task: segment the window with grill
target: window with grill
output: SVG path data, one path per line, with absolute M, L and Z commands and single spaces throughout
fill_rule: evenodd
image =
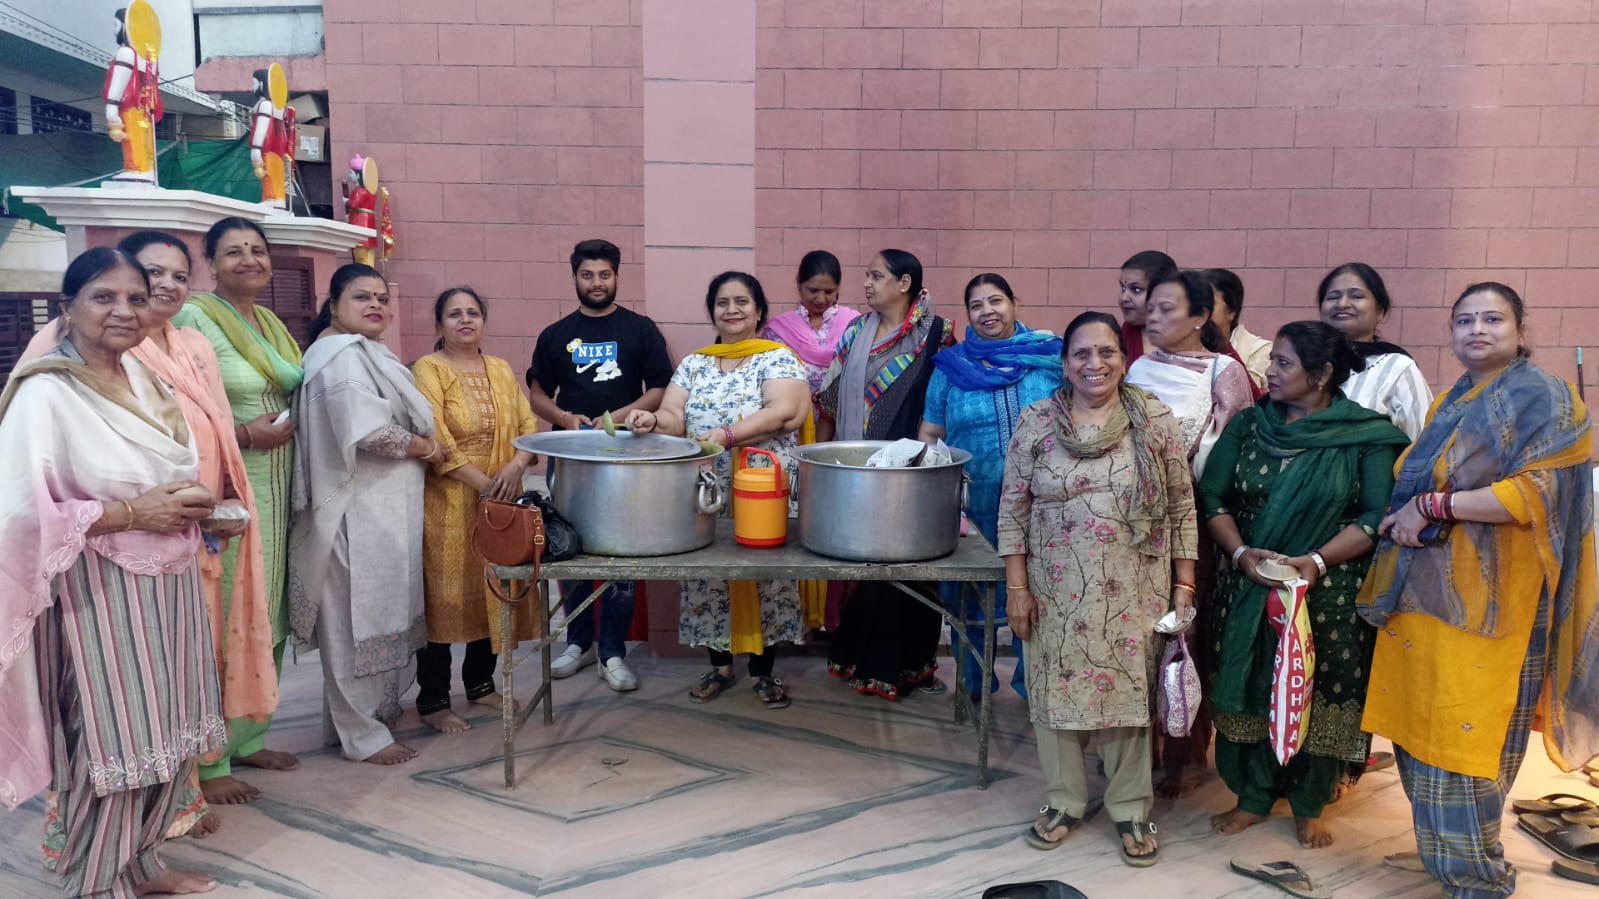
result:
M 38 329 L 48 322 L 55 294 L 41 293 L 0 292 L 0 389 L 4 385 L 20 356 Z
M 18 113 L 16 101 L 16 92 L 11 88 L 0 87 L 0 134 L 7 135 L 14 135 L 18 133 Z
M 273 275 L 268 287 L 257 298 L 257 302 L 270 309 L 279 317 L 302 348 L 309 345 L 309 324 L 316 314 L 318 306 L 314 288 L 313 265 L 311 259 L 273 255 L 272 259 Z
M 65 132 L 91 132 L 92 115 L 87 111 L 34 96 L 31 101 L 31 125 L 33 133 Z

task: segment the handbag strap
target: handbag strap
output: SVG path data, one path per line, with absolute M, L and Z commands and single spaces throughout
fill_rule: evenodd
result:
M 508 595 L 502 590 L 500 578 L 496 574 L 492 565 L 484 563 L 484 580 L 490 592 L 498 601 L 513 605 L 522 604 L 536 587 L 539 579 L 537 572 L 538 564 L 535 559 L 535 575 L 526 581 L 522 589 L 516 592 L 514 596 Z

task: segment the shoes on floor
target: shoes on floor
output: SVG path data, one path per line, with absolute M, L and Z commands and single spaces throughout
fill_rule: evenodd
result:
M 592 645 L 585 650 L 574 644 L 569 644 L 563 652 L 551 662 L 551 676 L 555 679 L 563 679 L 571 676 L 583 668 L 595 663 L 597 659 L 596 648 Z
M 599 675 L 612 690 L 619 692 L 627 692 L 637 689 L 638 685 L 637 679 L 621 657 L 614 657 L 604 661 L 599 667 L 598 671 Z

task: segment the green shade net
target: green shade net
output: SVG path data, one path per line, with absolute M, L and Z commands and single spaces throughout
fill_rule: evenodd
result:
M 0 135 L 0 191 L 15 187 L 97 186 L 122 169 L 121 147 L 102 134 L 77 132 L 57 132 L 25 135 Z M 247 137 L 231 140 L 195 141 L 158 141 L 157 175 L 161 187 L 170 189 L 191 189 L 249 202 L 260 201 L 260 182 L 253 174 Z M 58 231 L 65 230 L 41 208 L 7 195 L 5 204 L 10 214 Z

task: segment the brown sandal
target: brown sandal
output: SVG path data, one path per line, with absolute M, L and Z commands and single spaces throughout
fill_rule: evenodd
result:
M 689 698 L 691 702 L 700 703 L 710 702 L 735 683 L 736 677 L 724 675 L 714 668 L 709 672 L 700 678 L 695 687 L 689 689 Z

